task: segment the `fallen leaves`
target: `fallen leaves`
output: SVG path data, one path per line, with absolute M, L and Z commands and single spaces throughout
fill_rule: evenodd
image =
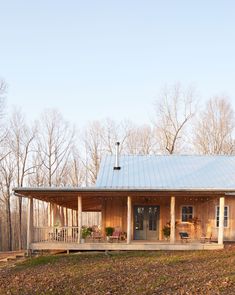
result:
M 124 252 L 120 253 L 112 252 L 108 255 L 102 253 L 96 254 L 46 256 L 32 259 L 18 264 L 13 268 L 7 267 L 0 269 L 0 294 L 103 294 L 109 295 L 118 294 L 235 294 L 235 249 L 232 247 L 222 251 L 162 252 Z

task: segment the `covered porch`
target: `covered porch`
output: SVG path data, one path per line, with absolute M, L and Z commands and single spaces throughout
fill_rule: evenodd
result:
M 42 188 L 20 188 L 14 190 L 16 195 L 28 198 L 27 239 L 27 250 L 139 250 L 211 250 L 223 248 L 224 234 L 224 213 L 225 203 L 229 198 L 226 191 L 210 191 L 180 190 L 176 191 L 150 190 L 95 189 L 90 189 Z M 100 227 L 102 237 L 98 239 L 87 239 L 84 244 L 81 239 L 82 227 L 82 211 L 87 212 L 101 212 L 102 217 Z M 34 215 L 33 204 L 35 198 L 48 203 L 48 226 L 38 227 L 33 225 Z M 105 227 L 119 227 L 125 235 L 125 239 L 107 242 L 105 232 Z M 74 210 L 76 214 L 76 224 L 69 227 L 66 213 L 67 209 Z M 192 217 L 197 218 L 198 223 L 190 221 L 182 221 L 182 213 L 186 217 L 190 215 L 184 208 L 193 208 Z M 201 242 L 201 236 L 207 232 L 210 227 L 212 241 Z M 187 232 L 191 238 L 186 241 L 181 239 L 179 232 Z M 167 224 L 171 228 L 169 237 L 164 236 L 163 229 Z M 60 216 L 60 224 L 56 224 L 55 217 L 55 207 Z M 216 205 L 219 209 L 218 220 L 215 215 Z

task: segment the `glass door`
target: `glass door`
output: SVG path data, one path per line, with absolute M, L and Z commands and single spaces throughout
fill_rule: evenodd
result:
M 134 239 L 137 240 L 158 240 L 159 238 L 159 227 L 160 207 L 158 206 L 135 206 L 134 209 Z

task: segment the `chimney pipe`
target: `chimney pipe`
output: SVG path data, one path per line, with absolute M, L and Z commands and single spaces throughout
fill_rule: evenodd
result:
M 116 144 L 116 150 L 115 161 L 115 165 L 113 169 L 116 170 L 120 170 L 121 168 L 119 165 L 119 148 L 120 142 L 116 142 L 115 146 Z

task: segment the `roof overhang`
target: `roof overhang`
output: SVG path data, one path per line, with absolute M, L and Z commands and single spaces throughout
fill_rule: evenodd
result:
M 14 188 L 13 190 L 15 195 L 26 197 L 32 197 L 43 201 L 52 202 L 56 199 L 61 198 L 67 201 L 72 199 L 76 199 L 80 195 L 86 200 L 97 198 L 112 197 L 142 196 L 144 197 L 171 196 L 186 196 L 188 195 L 197 197 L 198 196 L 210 196 L 235 195 L 235 188 L 231 189 L 219 188 L 159 188 L 108 188 L 86 187 L 79 188 L 57 187 L 50 188 L 46 187 L 38 187 L 34 188 L 24 187 Z
M 188 188 L 184 187 L 178 188 L 165 188 L 167 187 L 162 188 L 156 187 L 158 188 L 140 187 L 136 188 L 132 187 L 122 187 L 118 188 L 104 187 L 80 187 L 76 188 L 72 187 L 15 187 L 17 188 L 13 188 L 13 191 L 18 193 L 19 192 L 23 192 L 27 194 L 31 192 L 37 193 L 35 192 L 54 192 L 77 193 L 89 193 L 95 192 L 93 193 L 106 192 L 221 192 L 231 194 L 235 194 L 235 188 L 207 188 L 203 187 L 197 188 Z

